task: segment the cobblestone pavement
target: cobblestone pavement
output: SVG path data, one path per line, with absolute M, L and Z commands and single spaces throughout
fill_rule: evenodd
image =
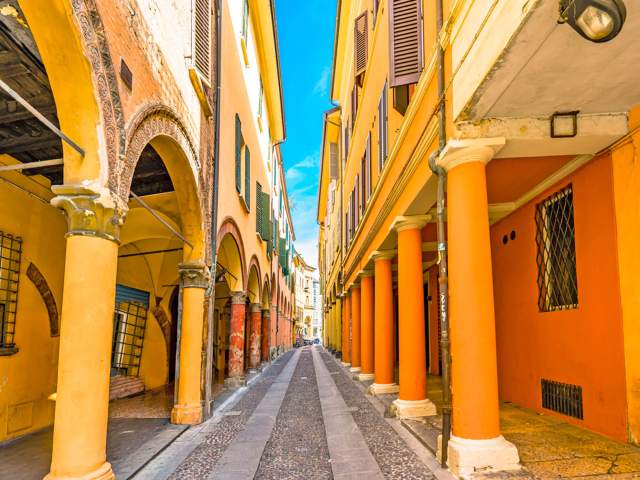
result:
M 321 356 L 333 378 L 336 385 L 348 406 L 353 409 L 352 414 L 354 420 L 362 433 L 369 448 L 386 479 L 429 479 L 434 477 L 425 464 L 420 461 L 414 453 L 380 415 L 353 382 L 346 373 L 328 353 L 321 351 Z
M 371 451 L 373 465 L 377 464 L 384 477 L 390 479 L 432 479 L 433 475 L 427 466 L 428 461 L 414 453 L 334 359 L 320 347 L 303 347 L 299 354 L 288 353 L 282 357 L 257 380 L 229 410 L 202 443 L 178 466 L 170 479 L 257 479 L 261 480 L 316 479 L 333 479 L 335 471 L 331 458 L 335 452 L 339 452 L 339 460 L 344 465 L 345 458 L 356 455 L 356 448 L 334 435 L 329 437 L 325 426 L 327 407 L 318 390 L 318 366 L 322 365 L 323 384 L 335 386 L 343 411 L 346 403 L 346 412 L 335 412 L 353 416 L 352 428 L 361 432 L 361 448 Z M 253 468 L 230 470 L 224 467 L 231 451 L 237 456 L 246 447 L 246 455 L 254 458 L 261 453 L 260 462 Z M 270 439 L 259 448 L 257 441 L 243 433 L 256 419 L 260 424 L 259 432 L 266 432 Z M 276 403 L 268 400 L 270 407 L 264 410 L 265 400 L 279 384 L 282 393 Z M 261 410 L 269 411 L 270 424 L 258 418 L 265 415 Z M 337 478 L 359 478 L 343 471 Z M 314 367 L 313 348 L 320 354 Z M 353 458 L 355 465 L 362 458 Z M 256 447 L 263 452 L 255 452 Z M 265 431 L 265 422 L 269 425 Z
M 311 479 L 332 479 L 330 457 L 324 427 L 315 371 L 311 353 L 311 347 L 305 347 L 302 353 L 276 421 L 274 430 L 270 439 L 266 446 L 255 478 L 260 480 Z
M 208 477 L 214 471 L 215 465 L 223 454 L 226 448 L 243 428 L 249 418 L 266 393 L 273 382 L 283 369 L 293 353 L 289 351 L 279 359 L 253 384 L 239 401 L 226 414 L 225 418 L 218 423 L 202 445 L 194 450 L 177 469 L 170 478 L 174 480 L 202 480 Z

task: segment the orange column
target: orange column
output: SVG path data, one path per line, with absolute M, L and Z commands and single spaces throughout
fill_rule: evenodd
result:
M 361 327 L 360 331 L 361 341 L 361 372 L 357 378 L 361 381 L 374 380 L 374 279 L 372 273 L 368 272 L 362 275 L 361 282 L 361 317 L 360 321 Z
M 250 305 L 250 348 L 249 365 L 252 370 L 257 370 L 260 364 L 261 354 L 260 356 L 261 344 L 260 340 L 261 332 L 261 322 L 262 318 L 261 309 L 261 305 L 257 303 Z
M 413 217 L 401 217 L 396 220 L 395 227 L 398 233 L 398 290 L 399 312 L 399 370 L 400 390 L 399 397 L 394 403 L 397 416 L 401 418 L 436 415 L 435 405 L 427 397 L 427 383 L 424 306 L 422 256 L 422 241 L 421 230 L 428 220 L 429 216 L 415 216 Z
M 361 308 L 360 304 L 361 297 L 360 285 L 352 287 L 351 299 L 352 331 L 351 366 L 350 371 L 358 374 L 361 370 L 361 324 L 360 320 Z
M 264 363 L 269 361 L 269 343 L 270 321 L 270 309 L 262 309 L 261 342 L 261 361 Z
M 373 394 L 387 394 L 399 392 L 399 387 L 394 380 L 394 368 L 395 364 L 394 351 L 394 322 L 393 299 L 392 270 L 391 259 L 395 256 L 395 252 L 375 252 L 374 256 L 375 274 L 375 325 L 374 329 L 375 345 L 375 379 L 368 391 Z
M 350 348 L 350 341 L 351 329 L 350 325 L 351 317 L 350 309 L 351 299 L 349 295 L 345 293 L 343 298 L 342 325 L 342 362 L 343 366 L 350 366 L 351 359 Z
M 448 450 L 450 468 L 456 475 L 465 476 L 477 470 L 519 469 L 517 448 L 500 436 L 494 304 L 488 207 L 485 164 L 493 157 L 493 148 L 486 146 L 468 148 L 449 155 L 441 163 L 448 170 L 447 201 L 449 260 L 449 295 L 452 368 L 453 428 Z

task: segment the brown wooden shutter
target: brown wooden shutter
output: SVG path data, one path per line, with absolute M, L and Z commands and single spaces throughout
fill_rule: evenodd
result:
M 417 83 L 423 68 L 422 21 L 421 0 L 390 0 L 389 5 L 390 53 L 390 86 L 395 87 L 408 84 Z
M 330 180 L 338 179 L 338 145 L 332 142 L 329 146 L 330 148 L 329 156 L 330 158 Z
M 195 66 L 199 72 L 206 80 L 210 80 L 211 46 L 211 9 L 210 0 L 195 0 L 193 13 L 194 33 L 194 42 L 193 53 Z
M 372 172 L 371 163 L 371 134 L 369 134 L 367 138 L 366 150 L 365 155 L 366 179 L 366 196 L 367 202 L 370 197 L 372 189 L 372 179 L 371 170 Z
M 357 116 L 358 102 L 358 90 L 357 84 L 354 84 L 351 96 L 351 110 L 352 114 L 351 121 L 351 129 L 353 130 L 355 126 L 356 116 Z
M 368 58 L 368 12 L 365 11 L 355 19 L 354 32 L 354 54 L 355 76 L 357 77 L 363 74 L 366 70 Z

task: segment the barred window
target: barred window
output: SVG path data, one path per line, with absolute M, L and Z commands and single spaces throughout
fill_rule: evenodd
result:
M 22 239 L 0 231 L 0 355 L 5 354 L 11 354 L 17 352 L 15 344 L 15 331 L 17 303 L 22 245 Z
M 111 369 L 113 374 L 132 376 L 137 376 L 139 372 L 149 301 L 149 293 L 122 285 L 116 285 L 116 304 L 114 316 L 114 329 Z
M 539 291 L 538 303 L 540 311 L 545 312 L 577 308 L 578 304 L 574 218 L 572 185 L 552 195 L 537 205 L 535 215 L 537 230 L 536 235 L 538 276 L 537 280 Z

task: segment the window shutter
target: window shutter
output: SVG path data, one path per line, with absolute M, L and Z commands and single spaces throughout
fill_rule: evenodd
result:
M 242 31 L 242 36 L 245 40 L 246 43 L 246 41 L 248 36 L 249 14 L 249 9 L 248 0 L 244 0 L 243 5 Z
M 263 216 L 264 214 L 263 209 L 262 194 L 260 182 L 256 182 L 256 232 L 260 235 L 263 240 L 265 240 L 265 237 L 263 227 L 264 221 Z
M 368 57 L 368 12 L 365 11 L 355 19 L 354 32 L 354 54 L 355 76 L 357 77 L 363 74 L 366 70 Z
M 236 145 L 235 158 L 235 171 L 236 189 L 239 194 L 242 188 L 241 181 L 241 165 L 242 143 L 241 122 L 239 117 L 236 113 L 235 122 Z
M 193 12 L 194 44 L 193 48 L 194 64 L 198 71 L 208 82 L 210 78 L 211 46 L 211 9 L 210 0 L 194 0 L 195 3 Z
M 263 221 L 262 230 L 264 234 L 265 239 L 270 242 L 271 240 L 271 228 L 270 207 L 269 209 L 270 203 L 270 195 L 266 192 L 262 192 L 262 209 Z
M 417 83 L 423 68 L 422 21 L 421 0 L 390 0 L 389 7 L 390 51 L 390 69 L 391 75 L 390 86 L 395 87 L 409 84 Z
M 338 147 L 336 143 L 330 143 L 329 148 L 330 146 L 330 180 L 338 180 Z
M 388 119 L 388 115 L 387 110 L 388 106 L 387 95 L 387 84 L 385 83 L 379 103 L 378 110 L 378 171 L 381 173 L 388 155 L 388 125 L 387 127 Z
M 251 166 L 250 155 L 250 151 L 248 147 L 245 147 L 245 202 L 247 207 L 250 211 L 251 204 L 250 183 L 251 185 L 250 176 L 250 170 Z
M 372 23 L 373 21 L 373 26 L 375 26 L 377 18 L 380 2 L 380 0 L 374 0 L 373 3 L 373 18 Z
M 347 125 L 344 130 L 344 156 L 345 164 L 348 157 L 349 145 L 349 135 L 348 120 L 346 121 Z
M 354 84 L 351 96 L 351 111 L 352 115 L 351 122 L 351 129 L 353 130 L 355 126 L 356 116 L 357 116 L 358 102 L 358 97 L 357 84 Z

